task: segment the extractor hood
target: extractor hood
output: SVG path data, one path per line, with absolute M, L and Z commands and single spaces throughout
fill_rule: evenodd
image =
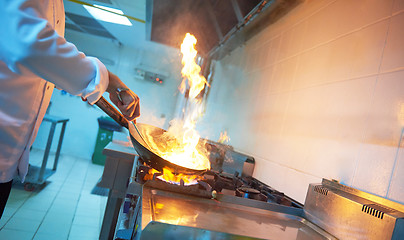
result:
M 300 0 L 274 0 L 270 1 L 264 0 L 176 0 L 146 0 L 146 39 L 152 41 L 167 45 L 178 49 L 186 33 L 189 32 L 194 35 L 198 40 L 197 47 L 198 51 L 202 56 L 214 59 L 220 59 L 239 46 L 270 24 L 274 22 L 295 7 Z

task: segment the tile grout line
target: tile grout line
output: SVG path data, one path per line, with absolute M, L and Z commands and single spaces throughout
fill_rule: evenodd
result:
M 384 43 L 384 44 L 380 58 L 380 62 L 379 64 L 377 73 L 375 75 L 376 77 L 373 90 L 372 97 L 370 105 L 370 110 L 373 105 L 375 100 L 375 96 L 379 79 L 380 77 L 383 62 L 384 52 L 386 47 L 391 25 L 392 14 L 394 3 L 393 1 L 391 8 L 390 16 L 385 18 L 388 19 L 388 25 L 385 36 Z M 361 153 L 361 149 L 359 149 L 357 155 L 353 174 L 351 179 L 350 186 L 353 187 L 358 167 L 360 159 Z M 362 140 L 365 140 L 366 128 L 363 128 Z M 383 19 L 380 21 L 384 21 Z M 366 121 L 369 122 L 369 121 L 370 120 Z M 367 123 L 366 126 L 368 125 Z M 401 138 L 400 141 L 401 143 Z M 390 182 L 389 185 L 390 187 Z
M 73 224 L 74 220 L 76 216 L 78 205 L 82 196 L 82 193 L 84 185 L 85 179 L 87 178 L 89 169 L 89 163 L 87 163 L 87 167 L 86 171 L 85 176 L 83 179 L 80 190 L 79 198 L 77 200 L 77 204 L 75 208 L 73 217 L 72 222 L 69 229 L 67 237 L 67 240 L 69 239 Z
M 394 162 L 392 168 L 390 178 L 388 184 L 386 193 L 385 197 L 387 198 L 390 191 L 391 184 L 395 171 L 398 157 L 399 157 L 401 143 L 402 141 L 404 130 L 404 128 L 402 128 L 399 141 L 398 140 L 398 145 L 395 158 L 394 157 Z M 390 17 L 386 35 L 385 42 L 382 53 L 378 71 L 380 73 L 383 62 L 384 55 L 384 51 L 386 47 L 387 43 L 387 39 L 388 39 L 392 22 L 392 18 L 395 16 L 393 12 L 395 3 L 397 1 L 393 1 L 391 8 L 391 17 Z M 396 14 L 398 15 L 401 14 L 401 10 L 400 12 Z M 379 77 L 375 80 L 377 81 Z
M 24 201 L 17 209 L 9 218 L 5 223 L 0 229 L 0 231 L 4 229 L 4 228 L 7 224 L 14 216 L 20 209 L 28 200 L 29 199 L 30 199 L 34 192 L 33 191 L 31 192 L 30 193 Z M 24 187 L 24 191 L 26 191 L 25 189 Z M 34 235 L 35 237 L 35 233 L 36 233 L 35 231 Z M 13 185 L 16 184 L 15 182 Z M 39 226 L 38 227 L 39 229 Z
M 286 32 L 290 31 L 298 25 L 301 24 L 306 21 L 310 18 L 314 16 L 316 14 L 320 12 L 333 4 L 339 0 L 333 0 L 328 3 L 327 3 L 323 6 L 315 10 L 311 13 L 299 20 L 295 23 L 292 24 L 287 28 L 278 32 L 276 35 L 269 37 L 269 39 L 265 41 L 262 42 L 261 45 L 265 45 L 268 42 L 278 37 Z M 260 47 L 255 47 L 258 48 Z
M 7 224 L 14 216 L 27 201 L 31 196 L 33 193 L 31 192 L 28 196 L 23 202 L 17 209 L 8 219 L 0 229 L 0 231 L 4 229 Z
M 404 137 L 404 128 L 403 126 L 401 133 L 397 148 L 396 155 L 394 160 L 394 164 L 393 165 L 392 170 L 389 181 L 388 186 L 385 197 L 387 198 L 390 192 L 391 187 L 391 183 L 396 172 L 396 168 L 400 152 L 401 144 L 402 146 L 402 141 Z
M 45 214 L 39 225 L 32 238 L 32 240 L 34 240 L 35 237 L 38 232 L 39 229 L 43 223 L 44 220 L 48 213 L 50 209 L 53 205 L 55 200 L 56 200 L 56 198 L 60 192 L 67 179 L 73 168 L 75 163 L 77 162 L 76 158 L 73 164 L 72 164 L 70 169 L 67 175 L 54 198 L 48 209 L 47 209 Z

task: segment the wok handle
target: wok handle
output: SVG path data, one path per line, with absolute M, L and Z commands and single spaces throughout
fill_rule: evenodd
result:
M 124 116 L 114 107 L 103 97 L 101 95 L 101 98 L 94 104 L 96 105 L 102 110 L 119 124 L 124 127 L 127 128 L 128 128 L 128 122 Z

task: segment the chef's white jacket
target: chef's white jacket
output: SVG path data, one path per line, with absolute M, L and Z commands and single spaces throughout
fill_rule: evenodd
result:
M 63 38 L 64 34 L 65 17 L 64 13 L 63 0 L 0 0 L 0 183 L 12 180 L 18 174 L 24 181 L 28 168 L 29 149 L 34 140 L 50 100 L 54 85 L 72 94 L 84 97 L 92 104 L 97 101 L 107 88 L 108 82 L 108 73 L 106 68 L 98 59 L 87 57 L 74 46 Z

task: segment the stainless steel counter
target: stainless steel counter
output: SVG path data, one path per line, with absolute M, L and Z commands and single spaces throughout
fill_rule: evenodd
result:
M 109 193 L 99 239 L 102 240 L 106 240 L 113 239 L 119 214 L 119 210 L 125 197 L 129 181 L 132 174 L 133 166 L 138 156 L 133 148 L 133 147 L 111 142 L 103 149 L 103 154 L 107 156 L 101 181 L 97 185 L 97 186 L 109 189 Z
M 310 184 L 308 191 L 304 208 L 291 207 L 269 202 L 264 202 L 234 196 L 218 194 L 216 199 L 204 198 L 152 188 L 151 180 L 144 183 L 133 181 L 128 185 L 136 155 L 133 149 L 111 143 L 104 152 L 107 156 L 103 177 L 100 184 L 111 189 L 104 218 L 100 239 L 113 239 L 119 209 L 124 205 L 122 200 L 128 193 L 125 203 L 129 203 L 129 209 L 125 214 L 127 224 L 118 230 L 120 239 L 199 239 L 298 239 L 302 240 L 323 239 L 404 239 L 404 206 L 400 204 L 324 179 L 322 183 L 316 184 Z
M 146 183 L 143 187 L 142 202 L 142 212 L 141 227 L 141 239 L 336 239 L 302 217 L 303 212 L 302 209 L 298 209 L 232 196 L 221 195 L 218 199 L 206 199 L 149 188 Z M 252 204 L 255 206 L 247 206 Z M 266 209 L 262 209 L 264 205 Z

